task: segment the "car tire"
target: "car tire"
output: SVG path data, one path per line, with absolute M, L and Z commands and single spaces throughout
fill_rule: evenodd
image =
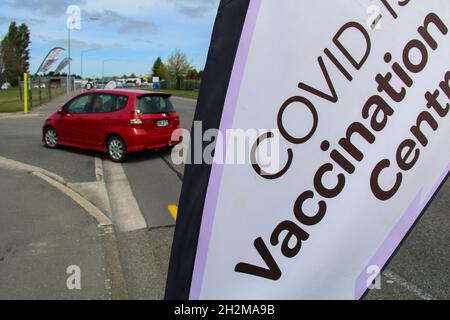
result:
M 113 136 L 108 139 L 107 146 L 107 152 L 109 157 L 111 161 L 115 162 L 120 163 L 124 162 L 127 156 L 127 148 L 126 144 L 123 139 L 118 136 Z
M 59 144 L 58 143 L 58 136 L 54 128 L 52 127 L 46 127 L 43 134 L 43 139 L 44 143 L 47 148 L 54 149 L 58 148 Z

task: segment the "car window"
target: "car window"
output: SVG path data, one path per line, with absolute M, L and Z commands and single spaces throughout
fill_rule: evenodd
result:
M 66 108 L 67 112 L 71 114 L 79 114 L 88 113 L 92 96 L 93 95 L 84 95 L 78 98 L 77 98 L 68 104 Z
M 147 95 L 138 98 L 137 103 L 137 111 L 143 114 L 171 113 L 176 112 L 171 102 L 169 97 L 154 95 Z
M 128 102 L 128 97 L 122 96 L 117 96 L 116 106 L 116 110 L 120 110 L 125 108 Z
M 117 111 L 122 109 L 126 107 L 128 101 L 128 97 L 124 96 L 120 96 L 108 94 L 96 94 L 93 101 L 91 113 L 109 113 Z

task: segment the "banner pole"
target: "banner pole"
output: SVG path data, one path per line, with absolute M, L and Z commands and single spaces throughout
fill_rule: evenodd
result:
M 24 113 L 28 113 L 28 73 L 24 73 L 24 88 L 23 92 L 24 96 Z
M 39 105 L 43 104 L 42 103 L 42 99 L 41 84 L 41 78 L 39 75 L 38 80 L 38 84 L 39 90 L 38 88 L 39 92 L 38 90 L 39 96 Z

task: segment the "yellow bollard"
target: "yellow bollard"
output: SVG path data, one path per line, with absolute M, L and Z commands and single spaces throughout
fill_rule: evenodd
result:
M 24 73 L 24 113 L 28 113 L 28 74 L 26 73 Z

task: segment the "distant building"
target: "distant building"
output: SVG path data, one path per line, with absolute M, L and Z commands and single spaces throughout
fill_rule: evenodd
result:
M 115 79 L 116 82 L 124 84 L 127 83 L 134 83 L 138 85 L 141 85 L 142 80 L 140 79 L 142 78 L 122 78 L 120 79 Z
M 50 87 L 53 88 L 59 88 L 66 87 L 67 85 L 67 77 L 65 76 L 49 76 L 45 77 L 42 77 L 41 79 L 41 83 L 49 83 Z M 36 84 L 37 82 L 37 78 L 34 78 L 33 80 L 33 84 Z

